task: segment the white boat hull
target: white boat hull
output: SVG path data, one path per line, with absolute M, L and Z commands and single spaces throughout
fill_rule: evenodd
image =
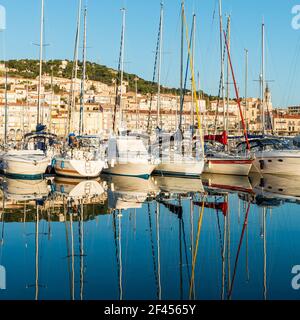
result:
M 99 176 L 105 166 L 105 162 L 101 160 L 92 161 L 83 160 L 71 159 L 59 158 L 55 158 L 54 164 L 54 168 L 56 173 L 61 176 L 80 178 L 94 178 Z
M 227 175 L 248 176 L 252 166 L 253 160 L 249 159 L 243 159 L 239 160 L 229 159 L 208 158 L 205 164 L 204 171 L 204 173 L 215 174 Z
M 300 151 L 289 150 L 291 151 L 277 151 L 267 152 L 256 154 L 256 158 L 251 169 L 251 173 L 272 174 L 283 175 L 296 176 L 294 175 L 300 176 Z
M 8 152 L 3 155 L 2 162 L 3 170 L 4 174 L 15 178 L 26 179 L 41 179 L 45 173 L 49 162 L 49 158 L 42 153 L 35 152 L 31 155 L 30 151 L 26 152 L 21 150 L 22 151 L 18 151 Z
M 201 176 L 202 173 L 204 168 L 204 160 L 198 160 L 200 161 L 189 162 L 179 161 L 181 162 L 176 162 L 162 163 L 156 166 L 155 173 L 158 174 L 172 176 L 182 176 L 193 177 L 197 177 Z
M 108 174 L 123 176 L 136 177 L 146 178 L 147 179 L 151 175 L 155 168 L 155 165 L 150 163 L 137 162 L 130 162 L 126 163 L 121 163 L 109 164 L 108 168 L 103 170 L 103 173 Z

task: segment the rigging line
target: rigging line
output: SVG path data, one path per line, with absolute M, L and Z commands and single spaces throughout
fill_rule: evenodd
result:
M 122 258 L 122 241 L 121 237 L 122 225 L 121 226 L 122 221 L 121 218 L 122 214 L 122 210 L 119 210 L 118 217 L 118 227 L 119 235 L 118 239 L 119 241 L 118 245 L 119 249 L 119 263 L 120 275 L 119 282 L 120 296 L 120 300 L 123 300 L 123 281 L 122 277 L 123 271 Z
M 189 296 L 190 300 L 192 297 L 194 283 L 195 273 L 195 267 L 197 259 L 198 250 L 199 246 L 199 242 L 202 226 L 203 217 L 204 213 L 204 205 L 205 197 L 204 195 L 201 212 L 199 216 L 198 223 L 198 228 L 197 233 L 195 250 L 193 258 L 192 267 L 192 274 L 190 283 Z
M 115 100 L 113 116 L 113 132 L 117 131 L 116 130 L 116 120 L 117 106 L 119 105 L 120 108 L 120 101 L 119 88 L 121 77 L 121 73 L 122 73 L 121 69 L 122 59 L 122 52 L 123 44 L 124 38 L 123 40 L 124 30 L 124 25 L 122 25 L 121 34 L 120 49 L 119 53 L 118 68 L 118 72 L 116 80 L 115 96 Z M 122 82 L 121 85 L 122 87 Z
M 118 280 L 120 276 L 119 273 L 120 272 L 118 266 L 119 266 L 119 262 L 118 247 L 117 237 L 118 237 L 117 233 L 116 218 L 116 211 L 114 210 L 112 214 L 113 216 L 112 222 L 113 224 L 113 231 L 115 247 L 116 260 L 117 268 L 117 274 Z
M 180 123 L 182 123 L 183 110 L 184 100 L 186 95 L 187 89 L 187 82 L 189 67 L 190 57 L 188 54 L 187 60 L 185 76 L 185 78 L 183 90 L 182 102 L 180 108 L 180 116 L 181 118 Z M 190 36 L 190 43 L 192 43 L 194 34 L 194 30 L 195 24 L 194 16 L 193 15 L 192 26 Z
M 200 139 L 202 151 L 202 155 L 204 156 L 204 149 L 203 132 L 201 120 L 201 116 L 199 107 L 199 103 L 197 95 L 197 90 L 195 82 L 194 63 L 193 58 L 191 53 L 191 49 L 188 35 L 189 35 L 187 23 L 184 8 L 183 11 L 183 17 L 185 26 L 186 34 L 186 40 L 188 44 L 188 54 L 190 57 L 190 66 L 192 77 L 192 85 L 194 97 L 196 104 L 197 121 L 199 133 L 200 135 Z
M 159 52 L 161 36 L 162 16 L 163 15 L 160 15 L 159 24 L 159 28 L 157 38 L 155 54 L 154 65 L 152 81 L 151 86 L 150 100 L 149 105 L 148 112 L 147 127 L 147 131 L 150 135 L 152 127 L 152 120 L 151 120 L 150 120 L 151 116 L 152 108 L 153 97 L 154 93 L 153 94 L 152 86 L 154 86 L 156 77 L 158 60 L 159 58 Z M 150 121 L 151 121 L 151 125 L 150 122 Z
M 64 205 L 64 210 L 65 226 L 66 244 L 67 251 L 68 269 L 69 280 L 70 292 L 70 298 L 72 298 L 72 283 L 71 274 L 70 257 L 70 251 L 69 238 L 67 222 L 67 217 L 65 207 Z
M 74 83 L 77 79 L 78 65 L 78 58 L 79 44 L 80 32 L 81 16 L 82 4 L 82 0 L 79 0 L 78 7 L 77 26 L 75 36 L 75 42 L 74 49 L 73 62 L 71 80 L 71 85 L 69 98 L 68 115 L 67 132 L 70 133 L 71 129 L 71 123 L 72 117 L 71 119 L 72 113 L 72 108 L 74 111 L 76 102 L 75 100 L 75 96 Z
M 185 229 L 184 224 L 184 220 L 182 216 L 181 220 L 182 220 L 181 224 L 183 240 L 184 240 L 185 257 L 187 268 L 188 278 L 190 284 L 191 277 L 189 268 L 189 264 L 187 252 L 187 245 Z
M 224 74 L 221 70 L 220 78 L 218 94 L 217 107 L 216 105 L 215 117 L 214 130 L 215 128 L 214 135 L 218 134 L 217 133 L 217 126 L 219 122 L 218 121 L 219 105 L 220 107 L 221 97 L 222 99 L 224 98 L 220 96 L 223 94 L 221 92 L 222 90 Z M 222 66 L 225 62 L 226 50 L 226 44 L 224 44 L 222 56 Z M 229 24 L 227 24 L 226 36 L 228 35 L 229 29 Z M 223 102 L 223 112 L 225 108 L 225 105 Z M 224 118 L 223 121 L 225 120 Z M 224 100 L 223 101 L 224 103 Z M 224 123 L 223 124 L 224 126 Z
M 228 299 L 231 299 L 233 288 L 235 278 L 237 269 L 238 261 L 242 244 L 244 236 L 245 231 L 248 224 L 248 219 L 251 203 L 252 202 L 248 202 L 248 206 L 247 209 L 243 226 L 241 235 L 237 252 L 235 262 L 233 275 L 229 291 L 228 295 Z
M 182 222 L 182 218 L 179 218 L 179 267 L 180 285 L 180 300 L 183 300 L 183 274 L 182 265 L 183 267 L 182 258 L 182 231 L 182 225 L 181 227 Z M 180 204 L 180 199 L 179 202 Z
M 226 47 L 227 49 L 228 61 L 230 65 L 231 72 L 235 90 L 237 102 L 239 109 L 241 119 L 243 127 L 243 130 L 247 146 L 247 149 L 250 150 L 250 146 L 248 138 L 247 129 L 245 123 L 241 106 L 241 99 L 240 99 L 238 90 L 237 86 L 234 72 L 232 64 L 231 55 L 229 49 L 226 32 L 223 30 L 225 41 Z
M 172 67 L 174 61 L 173 60 L 173 56 L 175 55 L 171 55 L 171 58 L 168 64 L 167 70 L 164 77 L 164 83 L 167 83 L 169 78 L 170 70 Z M 176 28 L 174 30 L 178 31 L 179 24 L 181 13 L 181 9 L 179 9 L 178 12 L 176 24 Z M 175 38 L 177 38 L 177 32 L 174 32 L 172 42 L 173 43 L 175 42 Z M 170 50 L 170 52 L 173 52 L 175 50 Z M 177 94 L 177 90 L 175 89 L 176 90 L 176 94 Z
M 156 286 L 157 300 L 159 296 L 158 281 L 158 277 L 156 264 L 155 255 L 154 245 L 153 236 L 152 226 L 151 215 L 151 209 L 149 201 L 148 203 L 148 211 L 149 227 L 150 237 L 151 249 L 153 265 L 154 276 L 155 278 Z

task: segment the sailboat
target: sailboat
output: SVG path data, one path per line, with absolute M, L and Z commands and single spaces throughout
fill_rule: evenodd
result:
M 77 137 L 73 134 L 69 134 L 69 145 L 61 154 L 53 158 L 53 164 L 55 172 L 59 175 L 71 177 L 92 178 L 98 177 L 106 164 L 104 160 L 102 160 L 100 137 L 83 135 L 84 125 L 83 112 L 84 114 L 84 103 L 86 72 L 86 28 L 87 8 L 84 9 L 84 28 L 83 51 L 83 69 L 81 83 L 81 91 L 80 100 L 81 104 L 80 109 L 79 134 Z M 80 14 L 79 16 L 78 25 L 79 27 Z M 74 47 L 77 48 L 77 42 Z M 76 37 L 76 41 L 78 41 L 78 37 Z
M 185 15 L 184 3 L 182 0 L 181 7 L 181 55 L 180 78 L 180 106 L 181 112 L 180 116 L 179 127 L 175 134 L 167 135 L 163 136 L 162 128 L 158 132 L 156 142 L 152 146 L 152 150 L 156 150 L 160 161 L 155 170 L 155 174 L 175 176 L 199 177 L 203 171 L 204 165 L 204 159 L 200 151 L 200 141 L 194 141 L 192 133 L 183 133 L 182 128 L 182 116 L 184 99 L 183 80 L 183 46 Z M 198 103 L 195 87 L 194 72 L 194 58 L 191 54 L 190 45 L 189 41 L 188 46 L 189 52 L 187 70 L 190 67 L 192 75 L 193 91 L 196 104 Z M 163 7 L 161 4 L 161 12 L 159 36 L 159 55 L 160 59 L 159 64 L 159 68 L 161 67 L 162 33 Z M 162 126 L 160 119 L 160 98 L 158 97 L 158 120 L 158 125 Z M 197 150 L 197 155 L 193 154 L 193 150 Z M 193 19 L 193 33 L 194 31 L 195 22 Z M 158 90 L 158 96 L 159 96 L 161 90 Z M 198 126 L 200 129 L 200 124 L 198 120 Z M 158 83 L 158 87 L 160 88 L 160 83 Z M 158 74 L 160 75 L 160 69 Z
M 116 88 L 116 98 L 113 119 L 113 133 L 109 138 L 106 144 L 106 153 L 108 161 L 108 167 L 103 170 L 104 173 L 123 176 L 140 177 L 148 179 L 155 168 L 156 164 L 156 160 L 149 154 L 146 146 L 142 138 L 137 135 L 129 135 L 127 131 L 123 130 L 123 86 L 124 64 L 125 33 L 126 11 L 124 7 L 122 10 L 122 22 L 121 45 L 118 71 L 118 82 Z M 116 110 L 119 105 L 119 129 L 116 128 Z
M 214 143 L 212 148 L 207 147 L 206 156 L 206 162 L 204 170 L 205 173 L 232 175 L 248 176 L 254 159 L 253 156 L 247 154 L 246 152 L 238 154 L 231 154 L 228 152 L 216 150 L 215 145 L 216 141 L 225 147 L 228 145 L 227 128 L 225 110 L 225 86 L 224 57 L 225 49 L 223 52 L 223 24 L 222 5 L 222 1 L 219 0 L 219 9 L 220 31 L 220 40 L 221 62 L 221 71 L 220 88 L 222 92 L 223 110 L 223 119 L 224 131 L 222 135 L 209 135 L 205 136 L 205 141 L 213 141 Z M 230 30 L 230 16 L 228 19 L 227 33 L 225 37 L 225 47 L 227 51 L 228 60 L 227 77 L 229 80 L 229 69 L 231 69 L 232 77 L 234 81 L 235 89 L 238 101 L 240 101 L 233 71 L 230 53 L 229 42 Z M 248 140 L 247 135 L 246 128 L 241 107 L 239 103 L 240 114 L 244 129 L 245 139 Z M 229 90 L 228 88 L 227 99 L 227 105 L 229 102 Z
M 14 178 L 29 179 L 42 179 L 50 160 L 43 150 L 7 150 L 2 155 L 1 159 L 1 163 L 2 171 L 7 175 Z M 38 95 L 39 97 L 38 101 L 37 122 L 39 125 L 40 107 L 41 101 L 40 97 L 41 87 L 42 70 L 43 52 L 43 39 L 44 17 L 44 0 L 42 0 L 41 13 L 40 55 L 39 91 Z M 7 148 L 7 125 L 8 121 L 7 110 L 5 113 L 5 135 L 4 140 L 5 144 L 5 148 Z M 6 92 L 7 90 L 7 69 L 6 71 Z M 6 95 L 6 111 L 7 109 L 7 93 Z
M 272 136 L 266 136 L 265 109 L 265 57 L 265 24 L 262 22 L 262 61 L 261 84 L 261 108 L 262 134 L 263 138 L 255 138 L 250 140 L 250 150 L 253 155 L 255 155 L 255 160 L 251 169 L 251 173 L 270 174 L 282 175 L 299 176 L 300 174 L 300 150 L 292 147 L 283 139 Z M 239 143 L 236 150 L 240 153 L 243 153 L 245 149 L 245 143 Z

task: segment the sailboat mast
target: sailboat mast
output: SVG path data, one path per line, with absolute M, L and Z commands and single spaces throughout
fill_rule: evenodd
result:
M 83 63 L 82 78 L 81 85 L 80 104 L 80 113 L 79 130 L 79 134 L 80 136 L 83 132 L 84 128 L 84 121 L 83 117 L 84 113 L 85 97 L 85 91 L 86 71 L 86 37 L 87 17 L 87 8 L 85 8 L 84 13 L 84 30 L 83 49 Z
M 220 31 L 220 45 L 221 63 L 221 87 L 222 91 L 223 109 L 223 122 L 224 130 L 226 130 L 225 119 L 225 90 L 224 67 L 224 63 L 223 44 L 223 23 L 222 4 L 222 0 L 219 0 L 219 13 Z
M 40 30 L 40 53 L 39 72 L 39 76 L 38 95 L 38 100 L 37 119 L 37 125 L 40 124 L 41 116 L 41 97 L 42 77 L 42 72 L 43 52 L 43 41 L 44 21 L 44 0 L 42 0 L 41 3 L 41 11 Z M 42 116 L 43 118 L 43 114 L 42 112 Z
M 265 99 L 264 95 L 265 89 L 265 25 L 263 21 L 262 26 L 262 61 L 261 80 L 261 103 L 262 103 L 261 107 L 262 119 L 262 133 L 264 136 L 265 132 Z
M 247 104 L 248 94 L 248 49 L 245 49 L 245 103 L 244 116 L 246 124 L 247 126 L 247 110 L 248 102 Z
M 8 98 L 7 94 L 8 86 L 8 75 L 7 68 L 5 65 L 5 113 L 4 118 L 5 116 L 4 133 L 4 146 L 8 145 L 7 144 L 8 126 Z
M 122 127 L 123 117 L 123 89 L 124 69 L 124 60 L 125 42 L 125 38 L 126 18 L 126 9 L 124 8 L 121 9 L 122 13 L 122 30 L 121 49 L 121 71 L 120 90 L 120 99 L 119 114 L 119 118 L 120 128 Z
M 193 14 L 192 31 L 193 36 L 192 41 L 192 56 L 193 66 L 194 64 L 195 58 L 195 54 L 196 36 L 196 14 Z M 194 129 L 194 93 L 193 83 L 191 86 L 191 95 L 192 99 L 191 104 L 191 124 Z M 200 89 L 200 86 L 199 87 Z
M 183 86 L 183 56 L 184 38 L 184 1 L 182 1 L 181 4 L 181 45 L 180 64 L 180 113 L 179 128 L 181 131 L 182 127 L 182 120 L 183 106 L 184 100 L 183 102 L 184 97 Z
M 78 62 L 79 43 L 80 35 L 81 18 L 82 0 L 79 0 L 78 8 L 77 25 L 76 33 L 75 38 L 74 54 L 73 59 L 73 66 L 71 83 L 70 94 L 70 98 L 68 114 L 67 132 L 69 133 L 72 129 L 71 127 L 72 117 L 72 112 L 75 108 L 75 91 L 74 86 L 77 87 Z
M 160 129 L 162 127 L 161 110 L 161 73 L 162 59 L 162 55 L 163 35 L 163 19 L 164 11 L 163 2 L 161 2 L 160 18 L 159 37 L 159 53 L 158 72 L 158 85 L 157 104 L 157 125 Z
M 227 95 L 226 93 L 227 99 L 226 114 L 225 127 L 225 131 L 228 131 L 229 108 L 230 92 L 230 82 L 229 84 L 230 78 L 230 69 L 229 60 L 227 57 L 227 84 L 226 82 L 227 88 Z M 228 49 L 230 53 L 231 47 L 231 17 L 229 14 L 228 19 L 227 31 L 228 43 Z

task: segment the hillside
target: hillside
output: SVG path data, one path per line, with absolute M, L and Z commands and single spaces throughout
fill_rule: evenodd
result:
M 37 60 L 21 59 L 23 60 L 11 60 L 7 61 L 7 65 L 10 70 L 9 72 L 9 76 L 23 77 L 35 79 L 39 74 L 39 61 Z M 117 71 L 108 67 L 92 62 L 87 62 L 87 78 L 90 80 L 99 81 L 108 85 L 112 85 L 112 81 L 117 77 Z M 62 64 L 62 60 L 50 60 L 43 63 L 43 74 L 51 75 L 53 71 L 53 77 L 71 78 L 73 63 L 72 61 L 64 60 L 68 62 L 64 67 Z M 138 92 L 142 94 L 153 93 L 157 92 L 157 84 L 154 84 L 150 81 L 145 80 L 134 74 L 125 73 L 124 74 L 124 80 L 129 82 L 129 91 L 135 91 L 135 83 L 134 79 L 138 77 Z M 171 93 L 174 94 L 179 94 L 179 88 L 170 88 L 162 87 L 161 92 L 167 94 Z M 205 94 L 203 95 L 206 100 L 210 100 L 215 98 Z M 81 76 L 80 62 L 79 67 L 78 76 Z

